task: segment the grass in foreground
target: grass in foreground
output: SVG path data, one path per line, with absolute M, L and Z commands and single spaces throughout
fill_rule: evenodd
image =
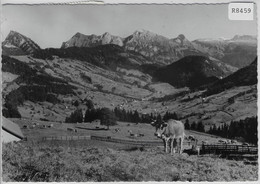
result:
M 243 161 L 235 161 L 218 158 L 206 157 L 189 156 L 185 154 L 172 156 L 163 152 L 160 148 L 131 149 L 125 150 L 118 150 L 103 146 L 69 146 L 54 144 L 49 145 L 45 143 L 34 144 L 16 143 L 10 143 L 8 144 L 3 144 L 2 150 L 3 170 L 3 181 L 29 181 L 33 182 L 37 181 L 54 182 L 66 182 L 97 181 L 254 181 L 258 179 L 258 165 L 245 165 Z

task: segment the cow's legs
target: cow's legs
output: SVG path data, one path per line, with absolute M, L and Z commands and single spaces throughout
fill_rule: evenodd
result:
M 181 137 L 180 140 L 180 154 L 182 154 L 183 149 L 183 145 L 184 137 Z
M 174 146 L 173 145 L 174 139 L 170 139 L 170 145 L 171 155 L 172 155 L 174 150 L 173 149 Z
M 167 138 L 165 138 L 166 139 L 163 139 L 164 143 L 164 147 L 166 154 L 167 152 Z
M 171 154 L 175 154 L 176 152 L 176 148 L 178 147 L 177 144 L 178 144 L 176 139 L 174 138 L 172 138 L 171 143 Z

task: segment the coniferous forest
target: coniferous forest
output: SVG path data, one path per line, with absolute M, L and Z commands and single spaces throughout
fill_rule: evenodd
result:
M 240 139 L 240 140 L 254 144 L 257 144 L 258 140 L 257 133 L 257 115 L 256 117 L 252 117 L 244 119 L 245 120 L 235 121 L 231 121 L 229 125 L 227 124 L 226 123 L 221 126 L 217 127 L 216 125 L 211 126 L 208 132 L 206 133 L 208 133 L 231 139 Z

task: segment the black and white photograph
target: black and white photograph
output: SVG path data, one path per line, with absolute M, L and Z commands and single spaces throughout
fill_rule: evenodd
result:
M 105 4 L 97 1 L 92 4 L 1 4 L 1 41 L 2 45 L 1 62 L 1 88 L 2 92 L 1 117 L 2 166 L 1 178 L 2 182 L 155 182 L 161 181 L 184 182 L 257 182 L 259 178 L 258 147 L 258 131 L 257 48 L 258 44 L 257 5 L 255 1 L 243 3 L 197 3 L 133 4 Z

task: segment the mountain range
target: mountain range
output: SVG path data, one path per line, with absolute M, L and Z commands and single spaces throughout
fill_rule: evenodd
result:
M 223 62 L 232 66 L 240 68 L 250 64 L 248 61 L 252 61 L 255 57 L 256 51 L 257 40 L 255 36 L 245 35 L 239 36 L 238 34 L 231 39 L 198 39 L 193 41 L 189 41 L 183 34 L 171 39 L 146 30 L 138 30 L 131 35 L 125 38 L 120 37 L 111 35 L 108 33 L 99 36 L 93 35 L 85 35 L 78 33 L 74 35 L 71 39 L 66 42 L 62 44 L 61 48 L 75 47 L 91 47 L 99 45 L 110 44 L 115 44 L 123 47 L 125 50 L 138 52 L 144 56 L 148 57 L 155 62 L 160 65 L 165 65 L 170 64 L 186 56 L 191 55 L 202 55 L 210 57 Z
M 250 36 L 235 36 L 231 39 L 198 39 L 190 42 L 182 33 L 175 38 L 169 38 L 144 30 L 140 30 L 127 37 L 123 38 L 106 33 L 100 36 L 77 33 L 70 40 L 63 42 L 61 48 L 52 48 L 42 49 L 29 38 L 12 30 L 2 44 L 3 52 L 2 68 L 3 76 L 3 104 L 5 115 L 16 114 L 18 110 L 24 117 L 45 119 L 53 121 L 62 121 L 76 108 L 85 108 L 84 99 L 91 99 L 96 107 L 107 107 L 111 109 L 118 107 L 128 110 L 137 110 L 141 113 L 175 111 L 195 121 L 200 120 L 202 110 L 206 113 L 207 109 L 198 105 L 197 98 L 211 95 L 217 103 L 211 107 L 210 116 L 216 116 L 214 122 L 221 122 L 224 116 L 223 109 L 236 117 L 241 118 L 255 114 L 255 90 L 251 90 L 257 83 L 256 37 Z M 228 107 L 222 93 L 229 97 L 236 93 L 240 93 L 252 99 L 246 106 L 250 107 L 247 112 L 243 107 L 245 102 Z M 76 100 L 80 103 L 79 107 L 73 105 Z M 227 121 L 232 120 L 230 115 L 225 116 Z M 251 91 L 246 94 L 242 91 Z M 219 104 L 224 104 L 221 108 Z M 237 109 L 232 111 L 227 109 Z
M 255 36 L 247 35 L 241 35 L 243 36 L 236 35 L 231 39 L 198 39 L 190 42 L 183 34 L 181 34 L 175 38 L 168 38 L 146 30 L 139 30 L 124 38 L 112 35 L 107 32 L 101 35 L 85 35 L 81 33 L 77 33 L 70 39 L 62 43 L 61 49 L 65 49 L 73 47 L 83 48 L 84 47 L 94 47 L 102 45 L 117 45 L 121 47 L 126 51 L 133 51 L 142 55 L 155 64 L 163 66 L 170 64 L 186 56 L 197 55 L 209 57 L 213 60 L 220 61 L 234 67 L 241 68 L 248 65 L 256 57 L 257 40 Z M 11 31 L 2 44 L 3 54 L 8 55 L 17 55 L 30 54 L 41 49 L 39 46 L 29 38 L 15 31 Z

